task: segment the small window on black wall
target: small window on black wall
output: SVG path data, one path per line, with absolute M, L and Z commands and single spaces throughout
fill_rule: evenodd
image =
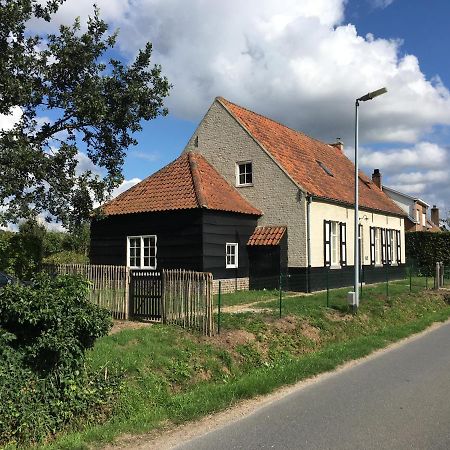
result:
M 226 268 L 238 268 L 238 243 L 226 243 Z
M 253 183 L 252 162 L 241 162 L 236 164 L 236 185 L 239 186 L 251 186 Z

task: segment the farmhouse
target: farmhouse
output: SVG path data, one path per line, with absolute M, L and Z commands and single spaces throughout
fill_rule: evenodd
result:
M 311 292 L 329 286 L 351 286 L 353 270 L 353 186 L 354 166 L 344 153 L 342 143 L 326 144 L 219 97 L 214 101 L 178 159 L 103 206 L 104 219 L 92 221 L 91 262 L 95 264 L 123 264 L 137 268 L 182 268 L 212 272 L 215 280 L 221 279 L 224 288 L 272 287 L 277 283 L 280 272 L 287 274 L 288 289 Z M 396 277 L 402 274 L 405 259 L 404 238 L 405 212 L 371 179 L 361 172 L 359 178 L 360 200 L 360 219 L 359 230 L 363 281 L 368 283 Z

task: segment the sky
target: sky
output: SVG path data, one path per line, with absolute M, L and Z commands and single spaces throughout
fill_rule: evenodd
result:
M 143 131 L 137 137 L 139 145 L 130 149 L 124 168 L 125 181 L 117 193 L 148 176 L 178 156 L 216 96 L 221 96 L 326 142 L 334 142 L 337 137 L 342 138 L 347 155 L 352 158 L 354 137 L 354 100 L 370 91 L 386 86 L 389 93 L 360 106 L 360 151 L 362 168 L 369 176 L 375 167 L 382 171 L 384 184 L 439 206 L 443 213 L 450 210 L 450 63 L 448 56 L 450 4 L 447 0 L 246 0 L 96 0 L 102 16 L 113 28 L 119 28 L 118 52 L 125 61 L 130 61 L 147 41 L 154 43 L 153 61 L 162 65 L 163 72 L 173 85 L 167 104 L 170 115 L 143 124 Z M 78 15 L 83 21 L 92 11 L 91 0 L 67 0 L 51 23 L 34 22 L 29 25 L 34 31 L 49 32 L 60 23 L 69 23 Z M 90 163 L 80 154 L 80 167 Z

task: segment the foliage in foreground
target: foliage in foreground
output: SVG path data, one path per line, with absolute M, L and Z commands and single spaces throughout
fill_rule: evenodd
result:
M 401 282 L 392 284 L 389 299 L 384 294 L 384 288 L 368 286 L 358 315 L 349 314 L 344 295 L 332 308 L 326 308 L 323 294 L 285 299 L 283 306 L 284 318 L 278 319 L 278 301 L 261 302 L 261 313 L 223 314 L 222 334 L 211 339 L 190 333 L 175 327 L 157 325 L 135 330 L 128 330 L 100 339 L 89 354 L 89 365 L 95 369 L 105 366 L 123 368 L 126 374 L 126 382 L 120 394 L 114 414 L 111 419 L 102 424 L 93 424 L 82 431 L 63 436 L 47 448 L 88 448 L 89 443 L 110 441 L 120 433 L 142 433 L 169 423 L 178 423 L 194 419 L 227 407 L 239 400 L 270 392 L 276 388 L 331 369 L 349 360 L 363 356 L 374 350 L 424 328 L 434 321 L 447 319 L 450 315 L 449 300 L 428 291 L 409 293 L 409 286 Z
M 103 373 L 88 371 L 85 366 L 85 352 L 94 345 L 96 339 L 106 334 L 111 326 L 111 320 L 107 312 L 90 303 L 87 299 L 89 285 L 80 278 L 68 276 L 51 277 L 40 274 L 29 287 L 20 284 L 7 286 L 0 291 L 0 445 L 12 444 L 23 445 L 43 440 L 69 424 L 106 414 L 109 407 L 109 401 L 116 394 L 117 380 L 107 378 Z

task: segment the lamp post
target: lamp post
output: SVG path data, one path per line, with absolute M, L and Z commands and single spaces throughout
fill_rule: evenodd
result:
M 355 199 L 354 222 L 354 299 L 353 304 L 357 309 L 359 306 L 359 274 L 360 266 L 359 243 L 359 182 L 358 184 L 359 174 L 358 149 L 358 136 L 359 132 L 358 125 L 358 114 L 359 102 L 371 100 L 376 97 L 386 93 L 387 89 L 385 87 L 369 93 L 357 99 L 355 103 L 355 178 Z

